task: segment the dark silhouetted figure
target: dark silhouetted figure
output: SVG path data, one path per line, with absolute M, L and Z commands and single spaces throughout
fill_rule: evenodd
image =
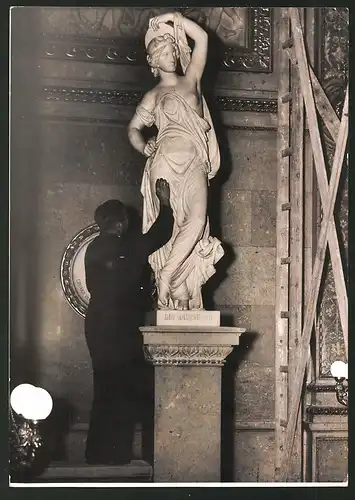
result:
M 147 394 L 146 383 L 148 365 L 145 361 L 142 346 L 142 337 L 138 327 L 142 324 L 142 315 L 144 311 L 141 287 L 141 277 L 149 255 L 168 242 L 171 237 L 174 219 L 170 203 L 170 186 L 164 179 L 158 179 L 156 185 L 156 194 L 160 202 L 160 214 L 148 232 L 144 234 L 139 230 L 130 230 L 126 207 L 119 200 L 109 200 L 99 206 L 95 212 L 95 220 L 101 230 L 99 236 L 88 246 L 85 257 L 86 284 L 91 296 L 85 320 L 85 334 L 92 361 L 93 375 L 93 401 L 85 454 L 86 462 L 90 464 L 128 464 L 132 458 L 132 446 L 135 423 L 140 420 L 145 402 L 153 394 Z

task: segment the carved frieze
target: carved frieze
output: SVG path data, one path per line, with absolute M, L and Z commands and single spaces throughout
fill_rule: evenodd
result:
M 124 64 L 146 64 L 143 42 L 145 30 L 147 29 L 149 18 L 171 9 L 163 8 L 112 8 L 96 7 L 94 8 L 49 8 L 41 9 L 41 15 L 43 38 L 41 46 L 41 56 L 46 58 Z M 221 45 L 221 69 L 236 71 L 250 71 L 268 73 L 272 72 L 272 8 L 266 7 L 256 8 L 234 7 L 188 7 L 179 9 L 184 15 L 193 19 L 206 29 L 215 40 L 213 45 Z
M 145 64 L 144 54 L 144 48 L 139 41 L 133 40 L 129 41 L 125 40 L 109 39 L 104 39 L 93 37 L 78 37 L 62 35 L 49 35 L 45 34 L 42 39 L 41 48 L 41 56 L 49 59 L 66 60 L 81 61 L 101 63 L 132 64 Z
M 136 106 L 140 101 L 143 96 L 143 92 L 128 90 L 108 90 L 72 87 L 61 87 L 47 86 L 42 89 L 41 98 L 47 101 L 57 101 L 83 103 L 94 103 L 116 105 L 123 105 L 128 106 L 132 105 Z
M 143 92 L 131 90 L 107 90 L 101 89 L 49 86 L 45 86 L 42 90 L 41 98 L 47 101 L 57 101 L 87 103 L 95 103 L 115 105 L 136 106 L 140 101 L 143 95 Z M 239 98 L 231 96 L 214 96 L 213 98 L 220 111 L 254 112 L 271 113 L 277 113 L 277 99 L 247 98 Z
M 146 359 L 154 365 L 157 366 L 164 366 L 168 365 L 181 366 L 199 365 L 210 366 L 223 366 L 226 358 L 233 350 L 233 346 L 216 346 L 194 345 L 178 345 L 156 344 L 144 345 L 144 351 Z
M 347 415 L 348 413 L 348 408 L 346 407 L 337 407 L 310 405 L 306 410 L 307 414 L 312 415 Z
M 229 96 L 216 96 L 215 101 L 221 111 L 253 112 L 272 113 L 277 114 L 277 99 L 243 98 L 237 98 Z

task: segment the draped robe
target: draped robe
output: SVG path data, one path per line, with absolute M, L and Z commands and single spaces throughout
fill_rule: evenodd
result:
M 146 162 L 141 188 L 144 200 L 143 207 L 143 233 L 147 232 L 158 216 L 159 206 L 155 191 L 155 182 L 160 176 L 169 182 L 171 193 L 171 203 L 175 220 L 172 237 L 169 242 L 150 256 L 149 261 L 154 272 L 158 290 L 161 283 L 168 285 L 170 292 L 168 308 L 175 309 L 177 300 L 189 299 L 189 309 L 203 309 L 201 287 L 215 272 L 214 265 L 224 254 L 220 241 L 210 235 L 209 220 L 207 214 L 207 192 L 209 179 L 213 178 L 218 170 L 220 161 L 219 150 L 208 108 L 203 97 L 203 118 L 180 95 L 172 91 L 160 96 L 153 112 L 148 112 L 141 104 L 137 108 L 137 114 L 145 125 L 149 127 L 155 124 L 158 130 L 156 151 Z

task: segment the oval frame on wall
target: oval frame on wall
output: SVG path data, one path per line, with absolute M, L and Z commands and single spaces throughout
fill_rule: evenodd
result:
M 91 224 L 83 229 L 74 236 L 66 248 L 61 261 L 60 270 L 60 276 L 62 288 L 66 299 L 69 304 L 75 312 L 85 318 L 90 297 L 89 293 L 86 286 L 84 260 L 86 249 L 89 244 L 99 233 L 99 227 L 95 224 Z

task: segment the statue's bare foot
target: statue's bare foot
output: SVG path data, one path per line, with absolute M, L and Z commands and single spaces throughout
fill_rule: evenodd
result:
M 177 303 L 177 310 L 189 310 L 189 301 L 187 300 L 178 300 Z

